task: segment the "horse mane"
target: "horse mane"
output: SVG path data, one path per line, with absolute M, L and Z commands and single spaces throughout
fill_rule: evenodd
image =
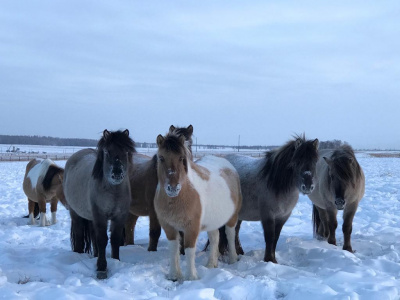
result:
M 333 171 L 339 180 L 346 184 L 351 183 L 354 187 L 356 183 L 361 176 L 361 168 L 356 158 L 353 150 L 350 145 L 344 145 L 334 150 L 331 156 L 332 161 L 334 166 Z
M 51 184 L 54 177 L 56 175 L 64 172 L 64 169 L 53 164 L 49 166 L 47 171 L 43 179 L 42 183 L 44 190 L 44 191 L 48 191 L 51 187 Z
M 128 161 L 131 162 L 132 160 L 132 154 L 136 152 L 135 146 L 135 142 L 129 137 L 129 131 L 125 130 L 126 131 L 119 131 L 109 132 L 105 130 L 102 137 L 99 141 L 97 145 L 97 156 L 95 164 L 92 171 L 92 175 L 94 179 L 103 179 L 103 168 L 104 152 L 103 150 L 113 144 L 121 148 L 125 148 L 128 153 Z M 108 134 L 105 133 L 108 132 Z
M 288 141 L 286 144 L 276 149 L 266 152 L 265 159 L 265 163 L 260 172 L 261 177 L 267 179 L 267 187 L 275 192 L 277 195 L 281 193 L 285 193 L 289 191 L 295 178 L 294 166 L 292 163 L 292 159 L 296 149 L 296 145 L 306 142 L 304 135 L 296 135 L 293 140 Z

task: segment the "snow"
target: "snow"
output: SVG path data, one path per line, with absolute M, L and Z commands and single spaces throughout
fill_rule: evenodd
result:
M 97 280 L 95 271 L 96 259 L 87 254 L 78 254 L 71 251 L 69 238 L 70 222 L 68 211 L 60 204 L 57 215 L 58 223 L 47 227 L 29 226 L 22 216 L 27 214 L 28 203 L 22 189 L 22 184 L 26 162 L 0 162 L 0 297 L 10 299 L 193 299 L 400 299 L 400 193 L 400 158 L 374 158 L 365 153 L 356 154 L 366 174 L 366 192 L 354 219 L 352 239 L 354 254 L 341 250 L 343 244 L 342 221 L 340 212 L 337 233 L 338 247 L 312 238 L 311 205 L 307 197 L 302 196 L 285 226 L 277 246 L 277 264 L 263 262 L 264 245 L 262 228 L 259 222 L 242 222 L 241 239 L 245 253 L 236 264 L 229 265 L 226 257 L 220 259 L 218 269 L 206 269 L 207 254 L 201 251 L 207 239 L 205 232 L 200 235 L 197 246 L 196 265 L 200 279 L 196 281 L 172 282 L 166 279 L 169 267 L 168 243 L 163 232 L 159 245 L 159 252 L 147 252 L 148 234 L 148 218 L 139 218 L 135 234 L 137 245 L 121 247 L 121 261 L 110 259 L 110 244 L 107 248 L 109 279 Z M 186 260 L 181 256 L 182 269 L 186 268 Z M 58 161 L 59 165 L 64 166 L 65 161 Z

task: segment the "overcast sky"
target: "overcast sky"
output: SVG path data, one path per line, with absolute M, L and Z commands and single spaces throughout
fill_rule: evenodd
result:
M 199 144 L 237 144 L 239 135 L 243 145 L 279 145 L 290 139 L 293 134 L 305 132 L 307 137 L 323 140 L 338 139 L 348 142 L 356 148 L 400 148 L 400 1 L 147 1 L 11 1 L 1 1 L 0 10 L 0 134 L 37 135 L 60 137 L 99 138 L 104 129 L 114 130 L 128 128 L 135 141 L 154 142 L 158 134 L 166 132 L 171 124 L 182 126 L 192 124 Z

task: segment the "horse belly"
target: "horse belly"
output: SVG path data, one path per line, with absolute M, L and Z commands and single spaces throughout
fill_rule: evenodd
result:
M 235 206 L 232 198 L 231 197 L 231 190 L 227 187 L 226 183 L 221 180 L 219 184 L 214 184 L 210 186 L 207 193 L 200 194 L 200 199 L 202 206 L 202 210 L 201 231 L 208 231 L 215 230 L 227 223 L 232 216 L 235 212 Z

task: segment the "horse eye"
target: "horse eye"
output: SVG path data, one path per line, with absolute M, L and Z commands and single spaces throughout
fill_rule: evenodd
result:
M 160 156 L 159 159 L 161 162 L 164 162 L 165 160 L 163 156 Z
M 182 156 L 181 158 L 180 156 L 179 161 L 182 162 L 184 158 Z

